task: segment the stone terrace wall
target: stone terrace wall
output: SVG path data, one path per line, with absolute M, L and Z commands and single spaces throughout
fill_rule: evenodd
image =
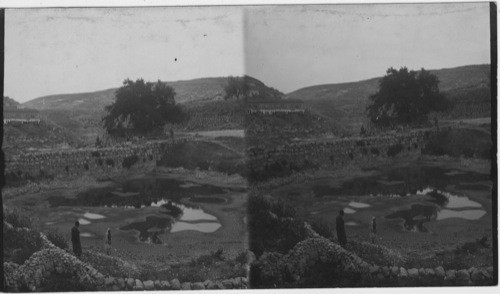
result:
M 396 266 L 382 266 L 370 264 L 359 257 L 336 244 L 322 237 L 315 237 L 299 242 L 288 254 L 284 255 L 277 253 L 265 253 L 253 264 L 260 269 L 258 278 L 263 285 L 271 288 L 273 284 L 280 285 L 287 284 L 294 287 L 302 278 L 317 274 L 313 271 L 317 265 L 325 265 L 351 277 L 358 277 L 352 282 L 356 284 L 343 286 L 363 287 L 378 286 L 427 286 L 490 285 L 494 285 L 496 280 L 494 274 L 493 267 L 461 269 L 450 269 L 446 270 L 441 266 L 434 268 L 414 268 L 408 269 Z
M 174 144 L 183 143 L 188 140 L 184 138 L 173 141 L 162 141 L 146 142 L 141 145 L 135 145 L 116 147 L 83 149 L 29 153 L 6 159 L 5 176 L 14 175 L 24 179 L 48 176 L 61 177 L 73 177 L 85 174 L 100 175 L 100 174 L 107 175 L 121 171 L 129 165 L 134 167 L 155 164 Z
M 417 131 L 406 134 L 397 134 L 386 136 L 341 139 L 326 141 L 303 142 L 294 144 L 278 146 L 272 149 L 271 148 L 253 147 L 248 149 L 249 168 L 254 171 L 262 170 L 269 166 L 275 162 L 285 162 L 304 167 L 313 166 L 321 168 L 339 168 L 351 163 L 363 163 L 395 156 L 404 156 L 412 154 L 420 154 L 421 150 L 424 146 L 425 142 L 429 135 L 429 131 Z
M 139 279 L 131 277 L 114 277 L 102 274 L 90 265 L 81 261 L 71 254 L 57 247 L 49 241 L 45 235 L 41 234 L 43 246 L 42 250 L 35 253 L 26 261 L 21 265 L 9 262 L 3 264 L 4 274 L 4 290 L 11 292 L 20 292 L 30 291 L 35 292 L 46 291 L 45 288 L 51 286 L 51 277 L 55 275 L 71 277 L 73 282 L 98 291 L 119 291 L 132 290 L 136 291 L 145 290 L 193 290 L 216 289 L 244 289 L 248 288 L 248 281 L 247 277 L 239 277 L 217 281 L 207 280 L 203 282 L 192 282 L 186 281 L 182 282 L 176 278 L 169 281 L 165 280 L 151 280 L 143 281 Z M 11 229 L 21 229 L 19 228 L 14 228 L 9 224 L 4 221 L 4 225 Z

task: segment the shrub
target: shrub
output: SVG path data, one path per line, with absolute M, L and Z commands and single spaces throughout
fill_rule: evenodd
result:
M 4 257 L 5 261 L 11 261 L 18 264 L 22 264 L 34 253 L 42 248 L 42 242 L 39 231 L 33 226 L 33 219 L 18 210 L 4 209 L 4 221 L 10 223 L 14 228 L 8 228 L 4 222 L 3 231 L 3 237 Z M 16 230 L 15 228 L 27 228 L 22 230 Z
M 322 236 L 328 239 L 330 239 L 334 237 L 334 231 L 332 226 L 327 222 L 323 219 L 315 219 L 311 224 L 312 229 L 317 233 Z
M 122 166 L 125 168 L 129 168 L 133 165 L 139 161 L 139 157 L 136 155 L 133 155 L 126 157 L 123 159 Z
M 36 230 L 20 230 L 8 229 L 4 224 L 3 231 L 3 237 L 4 257 L 5 261 L 10 261 L 21 265 L 28 259 L 30 258 L 32 254 L 38 251 L 42 248 L 42 241 L 39 232 Z
M 307 232 L 303 222 L 295 218 L 296 213 L 294 209 L 282 202 L 264 198 L 262 195 L 250 195 L 248 202 L 249 229 L 250 239 L 250 249 L 258 257 L 265 251 L 276 251 L 282 253 L 286 253 L 300 241 L 305 239 Z
M 114 160 L 112 159 L 106 159 L 105 164 L 106 162 L 107 167 L 108 166 L 114 167 Z
M 387 153 L 387 156 L 392 157 L 396 156 L 398 154 L 403 150 L 403 146 L 399 143 L 394 145 L 389 146 Z
M 33 219 L 30 217 L 20 212 L 19 210 L 15 209 L 12 210 L 8 209 L 4 209 L 4 213 L 3 218 L 6 222 L 10 223 L 13 227 L 20 228 L 32 228 Z
M 46 235 L 49 241 L 53 243 L 56 246 L 64 250 L 68 249 L 69 248 L 68 243 L 68 241 L 65 236 L 60 233 L 57 229 L 49 229 L 51 230 L 47 231 Z

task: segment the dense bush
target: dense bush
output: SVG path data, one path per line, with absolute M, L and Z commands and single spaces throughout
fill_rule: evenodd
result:
M 129 168 L 133 165 L 139 161 L 139 157 L 138 156 L 134 154 L 135 155 L 128 156 L 123 159 L 122 166 L 125 168 Z
M 403 150 L 403 146 L 400 144 L 397 144 L 389 146 L 387 153 L 387 156 L 392 157 L 396 156 L 398 154 Z
M 47 239 L 56 246 L 64 250 L 69 248 L 67 238 L 63 235 L 56 229 L 51 229 L 46 232 Z
M 424 154 L 441 156 L 446 155 L 453 157 L 458 157 L 463 156 L 467 158 L 480 158 L 487 159 L 491 158 L 491 154 L 492 142 L 490 133 L 477 129 L 453 129 L 451 130 L 443 130 L 430 136 L 425 146 L 422 150 L 423 155 Z
M 274 251 L 282 253 L 286 253 L 298 243 L 306 238 L 306 229 L 303 222 L 297 219 L 295 210 L 291 207 L 281 202 L 266 198 L 261 195 L 250 195 L 248 202 L 249 229 L 250 239 L 250 249 L 258 257 L 265 251 L 269 252 Z
M 315 219 L 311 224 L 312 229 L 317 233 L 322 236 L 328 239 L 330 239 L 334 237 L 334 230 L 332 226 L 327 222 L 323 219 Z
M 39 231 L 33 231 L 29 232 L 25 231 L 4 231 L 4 238 L 3 242 L 4 250 L 4 261 L 11 261 L 20 265 L 21 265 L 33 255 L 37 251 L 41 250 L 42 246 L 42 241 L 39 235 Z
M 3 219 L 14 227 L 17 228 L 32 228 L 33 220 L 32 218 L 15 209 L 11 210 L 5 209 L 3 211 Z
M 159 162 L 159 165 L 171 167 L 183 167 L 189 169 L 213 170 L 229 174 L 243 174 L 245 170 L 245 164 L 244 157 L 240 154 L 232 150 L 226 148 L 214 142 L 186 142 L 181 144 L 175 144 L 169 152 L 163 156 Z

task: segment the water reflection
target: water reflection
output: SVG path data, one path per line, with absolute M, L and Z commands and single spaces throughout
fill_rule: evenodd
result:
M 83 218 L 79 218 L 78 221 L 80 225 L 87 225 L 91 223 L 91 222 Z
M 348 214 L 352 214 L 356 212 L 355 210 L 348 207 L 343 209 L 344 213 Z
M 68 206 L 90 206 L 139 208 L 151 205 L 165 199 L 169 199 L 173 201 L 177 201 L 184 197 L 192 197 L 198 195 L 214 195 L 227 193 L 227 190 L 220 187 L 206 184 L 193 184 L 173 179 L 163 178 L 142 178 L 140 179 L 133 179 L 126 182 L 109 187 L 105 187 L 90 189 L 80 193 L 75 198 L 67 198 L 63 196 L 52 196 L 48 198 L 49 203 L 51 207 Z
M 397 195 L 401 197 L 415 194 L 424 187 L 429 186 L 437 189 L 444 190 L 446 186 L 458 183 L 471 183 L 481 181 L 489 181 L 489 175 L 482 174 L 471 172 L 458 172 L 438 167 L 426 166 L 409 166 L 405 167 L 400 167 L 387 171 L 383 171 L 384 175 L 379 175 L 358 177 L 342 183 L 340 187 L 333 187 L 324 182 L 321 184 L 315 185 L 312 189 L 316 197 L 348 195 L 348 196 L 367 195 Z
M 368 204 L 359 202 L 351 201 L 349 204 L 349 206 L 356 208 L 366 208 L 371 206 Z
M 182 231 L 191 230 L 197 231 L 205 233 L 210 233 L 214 232 L 221 227 L 221 224 L 216 222 L 196 223 L 191 223 L 178 221 L 173 224 L 171 229 L 170 232 L 173 233 Z
M 91 219 L 102 219 L 106 217 L 104 216 L 99 214 L 87 212 L 82 215 L 86 218 Z
M 425 228 L 424 223 L 429 222 L 433 217 L 437 221 L 450 218 L 460 218 L 468 220 L 477 220 L 486 214 L 486 211 L 482 209 L 464 210 L 454 210 L 458 208 L 482 208 L 481 204 L 471 200 L 466 196 L 455 195 L 448 192 L 435 189 L 431 187 L 427 187 L 424 189 L 417 191 L 417 195 L 423 195 L 431 197 L 427 201 L 437 204 L 438 205 L 426 205 L 416 204 L 411 206 L 412 209 L 400 210 L 385 217 L 389 219 L 400 218 L 404 219 L 404 229 L 409 230 L 423 232 L 429 231 Z
M 428 187 L 417 192 L 417 195 L 429 195 L 435 198 L 441 197 L 442 199 L 446 199 L 445 204 L 445 208 L 457 208 L 474 207 L 478 208 L 483 206 L 479 203 L 471 200 L 466 196 L 455 195 L 451 193 L 431 188 L 432 187 Z M 442 203 L 440 200 L 438 204 Z
M 460 218 L 470 220 L 475 220 L 479 219 L 486 214 L 486 211 L 482 210 L 460 210 L 458 211 L 454 210 L 444 209 L 440 211 L 439 210 L 436 220 L 441 220 L 451 218 Z
M 208 233 L 214 232 L 221 227 L 221 225 L 216 217 L 205 212 L 201 208 L 193 207 L 189 207 L 185 205 L 173 202 L 169 200 L 161 200 L 152 204 L 152 206 L 161 207 L 165 209 L 160 212 L 167 215 L 166 217 L 148 216 L 145 221 L 135 222 L 120 228 L 122 230 L 134 230 L 139 231 L 139 240 L 142 242 L 146 242 L 158 244 L 163 243 L 158 236 L 167 232 L 173 233 L 188 230 L 193 230 Z

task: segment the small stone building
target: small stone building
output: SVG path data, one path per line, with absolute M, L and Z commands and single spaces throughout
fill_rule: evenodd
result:
M 247 102 L 247 111 L 249 114 L 256 113 L 268 114 L 281 113 L 304 113 L 306 110 L 306 108 L 303 101 L 295 99 L 273 99 L 275 100 L 267 99 L 256 99 Z
M 38 124 L 40 121 L 40 115 L 39 111 L 35 109 L 21 108 L 17 107 L 19 108 L 5 108 L 4 111 L 4 124 L 15 123 L 34 123 Z

